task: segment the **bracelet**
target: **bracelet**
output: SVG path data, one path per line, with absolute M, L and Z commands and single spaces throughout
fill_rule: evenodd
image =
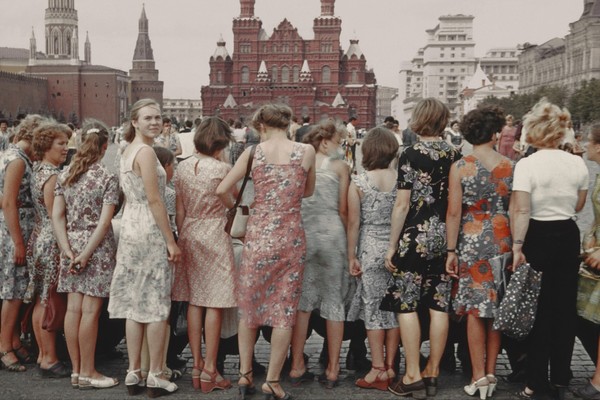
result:
M 446 249 L 447 253 L 456 253 L 456 249 L 447 249 L 447 251 Z
M 522 240 L 515 240 L 514 239 L 513 244 L 524 244 L 524 241 Z

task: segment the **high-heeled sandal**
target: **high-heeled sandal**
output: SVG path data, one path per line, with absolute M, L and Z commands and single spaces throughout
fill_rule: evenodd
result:
M 21 363 L 26 364 L 33 364 L 35 361 L 35 359 L 29 351 L 21 344 L 21 345 L 14 349 L 14 353 Z
M 201 387 L 201 372 L 204 368 L 199 366 L 194 365 L 192 369 L 191 377 L 192 379 L 192 385 L 194 389 L 199 390 Z
M 139 394 L 143 391 L 146 386 L 144 379 L 141 376 L 141 369 L 136 370 L 128 371 L 125 379 L 125 385 L 130 396 Z
M 271 385 L 272 384 L 279 384 L 279 380 L 272 381 L 266 380 L 265 383 L 269 389 L 271 391 L 269 392 L 265 391 L 264 387 L 262 390 L 264 395 L 265 395 L 264 399 L 267 400 L 292 400 L 293 398 L 290 393 L 284 391 L 284 393 L 283 397 L 277 395 L 274 389 Z
M 203 393 L 209 393 L 215 390 L 221 390 L 228 389 L 232 386 L 230 381 L 221 377 L 222 378 L 219 382 L 216 378 L 220 376 L 217 370 L 210 372 L 203 368 L 202 372 L 210 376 L 210 380 L 202 379 L 201 377 L 201 389 Z
M 468 395 L 473 396 L 479 391 L 479 396 L 481 400 L 485 400 L 487 396 L 489 385 L 488 379 L 484 376 L 476 381 L 464 386 L 464 390 Z
M 486 377 L 489 383 L 488 387 L 487 396 L 488 397 L 492 397 L 496 389 L 497 385 L 497 378 L 492 374 L 487 374 Z
M 240 380 L 245 379 L 249 384 L 242 384 L 238 383 L 238 400 L 245 400 L 247 395 L 252 395 L 256 393 L 256 388 L 253 384 L 253 380 L 249 376 L 253 373 L 253 369 L 245 373 L 239 372 L 239 376 Z
M 150 398 L 154 398 L 162 396 L 171 394 L 178 390 L 177 384 L 161 378 L 162 371 L 158 372 L 149 372 L 148 375 L 146 385 L 147 389 L 147 393 Z
M 4 352 L 0 352 L 0 366 L 6 369 L 11 372 L 24 372 L 26 371 L 26 367 L 22 365 L 18 359 L 14 362 L 9 364 L 5 361 L 4 360 L 5 357 L 11 353 L 14 353 L 14 350 Z
M 389 384 L 391 384 L 396 377 L 396 372 L 394 368 L 393 364 L 385 364 L 386 372 L 388 376 L 388 377 Z M 390 373 L 394 375 L 390 377 Z
M 378 367 L 372 366 L 372 369 L 379 371 L 376 376 L 375 380 L 369 383 L 364 377 L 359 379 L 355 383 L 355 385 L 361 388 L 366 389 L 375 389 L 385 391 L 387 391 L 389 386 L 389 380 L 386 368 L 384 367 Z M 385 378 L 383 379 L 379 377 L 383 374 L 385 374 Z

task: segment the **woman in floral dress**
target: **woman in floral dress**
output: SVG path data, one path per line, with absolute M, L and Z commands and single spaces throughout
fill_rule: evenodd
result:
M 68 293 L 68 305 L 65 320 L 65 335 L 73 369 L 71 380 L 72 385 L 81 389 L 90 388 L 106 388 L 119 384 L 116 379 L 103 376 L 95 368 L 95 353 L 98 319 L 104 300 L 108 296 L 112 277 L 116 261 L 116 245 L 111 223 L 115 208 L 118 204 L 119 189 L 118 180 L 101 162 L 108 145 L 109 131 L 103 123 L 95 120 L 86 120 L 82 129 L 82 142 L 69 167 L 60 175 L 54 192 L 55 196 L 53 215 L 53 223 L 58 243 L 62 251 L 59 279 L 58 292 Z
M 402 153 L 398 166 L 397 196 L 392 215 L 392 225 L 389 245 L 385 261 L 386 267 L 395 274 L 395 285 L 388 290 L 398 300 L 390 311 L 398 313 L 402 341 L 406 358 L 406 375 L 389 388 L 391 392 L 423 398 L 426 386 L 429 395 L 435 395 L 439 370 L 439 363 L 445 347 L 448 329 L 448 313 L 451 284 L 450 278 L 445 271 L 446 243 L 445 217 L 447 209 L 448 177 L 451 165 L 461 157 L 459 152 L 441 138 L 449 117 L 449 112 L 446 106 L 438 100 L 429 98 L 418 103 L 413 113 L 411 129 L 420 136 L 420 141 Z M 430 354 L 426 368 L 421 372 L 419 365 L 419 353 L 421 341 L 420 322 L 416 311 L 420 304 L 428 308 L 431 320 L 430 327 Z
M 265 140 L 256 146 L 252 166 L 252 177 L 255 188 L 255 199 L 247 227 L 246 240 L 237 282 L 237 298 L 241 316 L 238 330 L 240 354 L 240 373 L 239 386 L 242 397 L 254 390 L 252 383 L 252 357 L 258 328 L 262 325 L 273 327 L 270 361 L 266 381 L 262 388 L 264 393 L 275 398 L 287 398 L 279 383 L 280 373 L 289 348 L 301 289 L 306 250 L 304 231 L 300 211 L 302 198 L 313 194 L 315 183 L 315 152 L 312 146 L 293 142 L 288 139 L 287 131 L 292 115 L 291 109 L 285 105 L 267 104 L 256 111 L 253 120 L 254 127 Z M 226 202 L 233 186 L 244 177 L 251 149 L 247 149 L 240 157 L 234 167 L 217 188 L 217 194 Z
M 499 255 L 511 252 L 511 239 L 508 212 L 508 208 L 512 185 L 513 162 L 495 151 L 496 133 L 502 128 L 504 121 L 503 111 L 496 107 L 486 107 L 471 111 L 463 119 L 461 129 L 466 140 L 473 145 L 473 153 L 461 159 L 452 166 L 450 174 L 449 201 L 447 216 L 447 232 L 448 254 L 445 270 L 458 280 L 458 290 L 453 303 L 456 315 L 467 315 L 467 334 L 472 366 L 472 382 L 463 389 L 471 396 L 479 390 L 481 395 L 491 396 L 496 388 L 497 380 L 495 376 L 497 358 L 500 348 L 501 332 L 492 330 L 493 319 L 496 315 L 498 303 L 497 290 L 489 260 Z
M 338 385 L 339 359 L 344 332 L 344 322 L 346 318 L 346 304 L 350 290 L 350 277 L 346 262 L 347 256 L 346 231 L 348 212 L 349 167 L 338 154 L 344 131 L 344 126 L 338 126 L 332 121 L 324 121 L 316 126 L 303 137 L 304 142 L 312 145 L 316 152 L 316 181 L 315 194 L 302 202 L 302 217 L 306 235 L 307 253 L 301 297 L 299 302 L 297 319 L 292 338 L 292 361 L 290 375 L 292 383 L 299 383 L 304 380 L 314 378 L 313 374 L 307 371 L 303 356 L 311 312 L 316 309 L 326 321 L 328 363 L 325 371 L 318 379 L 330 389 Z
M 68 151 L 68 142 L 71 132 L 70 128 L 65 125 L 54 123 L 45 123 L 34 131 L 33 147 L 36 158 L 40 161 L 35 164 L 32 177 L 31 190 L 35 213 L 35 224 L 27 247 L 27 261 L 30 277 L 28 288 L 25 298 L 25 302 L 35 302 L 32 318 L 33 328 L 40 352 L 38 359 L 40 366 L 40 372 L 43 377 L 63 378 L 70 374 L 68 367 L 58 360 L 55 347 L 56 341 L 56 332 L 50 332 L 42 329 L 45 307 L 48 299 L 50 286 L 56 284 L 58 278 L 59 262 L 59 249 L 54 234 L 50 217 L 54 201 L 54 189 L 59 172 L 59 167 L 66 159 Z
M 34 209 L 30 186 L 32 174 L 32 164 L 33 150 L 32 146 L 33 132 L 45 118 L 38 115 L 29 115 L 20 124 L 17 129 L 16 144 L 11 146 L 0 155 L 0 193 L 2 193 L 2 211 L 0 215 L 0 298 L 2 302 L 0 327 L 0 361 L 9 371 L 20 372 L 27 370 L 19 361 L 32 362 L 29 355 L 22 346 L 18 335 L 14 334 L 19 311 L 24 298 L 28 284 L 28 277 L 26 265 L 26 248 L 34 223 Z
M 366 389 L 386 390 L 396 373 L 392 367 L 398 348 L 399 338 L 398 322 L 394 312 L 380 310 L 380 305 L 392 275 L 385 267 L 384 253 L 387 249 L 391 226 L 390 219 L 396 196 L 396 185 L 397 175 L 392 163 L 396 159 L 399 146 L 395 135 L 387 129 L 378 127 L 369 132 L 361 145 L 362 163 L 365 171 L 358 176 L 354 177 L 349 189 L 348 246 L 349 273 L 357 278 L 357 288 L 348 315 L 348 320 L 362 319 L 365 324 L 372 360 L 372 368 L 365 376 L 356 381 L 357 386 Z
M 234 257 L 231 239 L 224 229 L 226 222 L 226 207 L 215 193 L 217 187 L 230 170 L 232 166 L 220 160 L 223 152 L 231 140 L 230 126 L 218 117 L 209 117 L 204 119 L 198 128 L 194 140 L 196 154 L 179 164 L 175 176 L 176 200 L 176 217 L 179 235 L 178 243 L 182 251 L 182 259 L 175 269 L 175 278 L 172 297 L 175 301 L 189 302 L 188 315 L 188 334 L 194 362 L 192 381 L 194 388 L 201 389 L 204 393 L 229 388 L 231 383 L 221 377 L 216 368 L 217 355 L 221 330 L 222 313 L 224 308 L 231 308 L 237 305 L 234 292 Z M 206 357 L 203 361 L 201 345 L 203 326 L 205 334 Z M 204 325 L 203 312 L 206 312 Z
M 125 382 L 129 393 L 136 393 L 143 384 L 141 373 L 141 352 L 143 336 L 146 332 L 150 358 L 150 365 L 146 386 L 151 396 L 175 393 L 177 386 L 163 377 L 163 363 L 166 329 L 170 312 L 172 276 L 171 262 L 179 261 L 180 252 L 170 228 L 167 212 L 163 200 L 163 195 L 166 184 L 166 172 L 159 163 L 151 146 L 160 132 L 162 119 L 159 103 L 150 99 L 141 99 L 133 105 L 130 114 L 130 126 L 124 138 L 129 142 L 121 157 L 120 182 L 126 199 L 121 225 L 116 265 L 110 289 L 108 310 L 111 318 L 126 319 L 126 332 L 129 366 Z

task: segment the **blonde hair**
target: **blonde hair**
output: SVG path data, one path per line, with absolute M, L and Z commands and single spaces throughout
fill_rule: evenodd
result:
M 312 128 L 303 138 L 303 142 L 312 145 L 318 152 L 321 142 L 324 140 L 331 140 L 338 132 L 343 139 L 346 135 L 346 131 L 341 124 L 337 123 L 333 119 L 328 119 L 321 122 L 317 125 Z
M 414 132 L 422 136 L 426 136 L 430 137 L 439 136 L 445 129 L 448 123 L 450 117 L 450 113 L 446 105 L 440 101 L 434 98 L 428 98 L 420 101 L 413 110 L 411 128 Z
M 571 120 L 571 116 L 567 108 L 563 109 L 549 102 L 546 98 L 542 98 L 532 109 L 527 115 L 524 124 L 527 134 L 526 142 L 537 148 L 558 148 L 565 135 L 568 124 Z
M 75 184 L 80 178 L 84 174 L 89 170 L 90 166 L 97 162 L 102 157 L 102 147 L 108 142 L 109 134 L 108 127 L 103 123 L 94 119 L 85 119 L 82 131 L 82 142 L 77 152 L 74 156 L 63 184 L 66 187 Z
M 134 103 L 130 111 L 130 115 L 128 125 L 125 131 L 124 135 L 124 139 L 128 142 L 132 142 L 135 137 L 135 128 L 131 122 L 138 119 L 139 115 L 139 111 L 143 108 L 149 106 L 156 106 L 160 111 L 160 104 L 156 100 L 147 98 L 145 99 L 141 99 Z
M 16 129 L 16 133 L 15 137 L 17 142 L 24 140 L 30 142 L 33 140 L 33 133 L 36 128 L 45 121 L 49 120 L 41 115 L 35 114 L 30 114 L 25 117 L 19 124 Z
M 70 128 L 66 125 L 57 123 L 56 121 L 46 120 L 35 129 L 33 133 L 32 145 L 34 154 L 38 160 L 42 160 L 46 152 L 51 149 L 54 140 L 62 134 L 66 136 L 68 141 L 69 136 L 72 132 Z

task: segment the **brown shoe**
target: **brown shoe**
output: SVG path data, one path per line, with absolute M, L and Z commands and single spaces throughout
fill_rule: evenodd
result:
M 403 377 L 388 387 L 388 390 L 394 394 L 400 396 L 411 396 L 415 399 L 422 400 L 426 399 L 426 387 L 422 379 L 411 384 L 403 384 Z

